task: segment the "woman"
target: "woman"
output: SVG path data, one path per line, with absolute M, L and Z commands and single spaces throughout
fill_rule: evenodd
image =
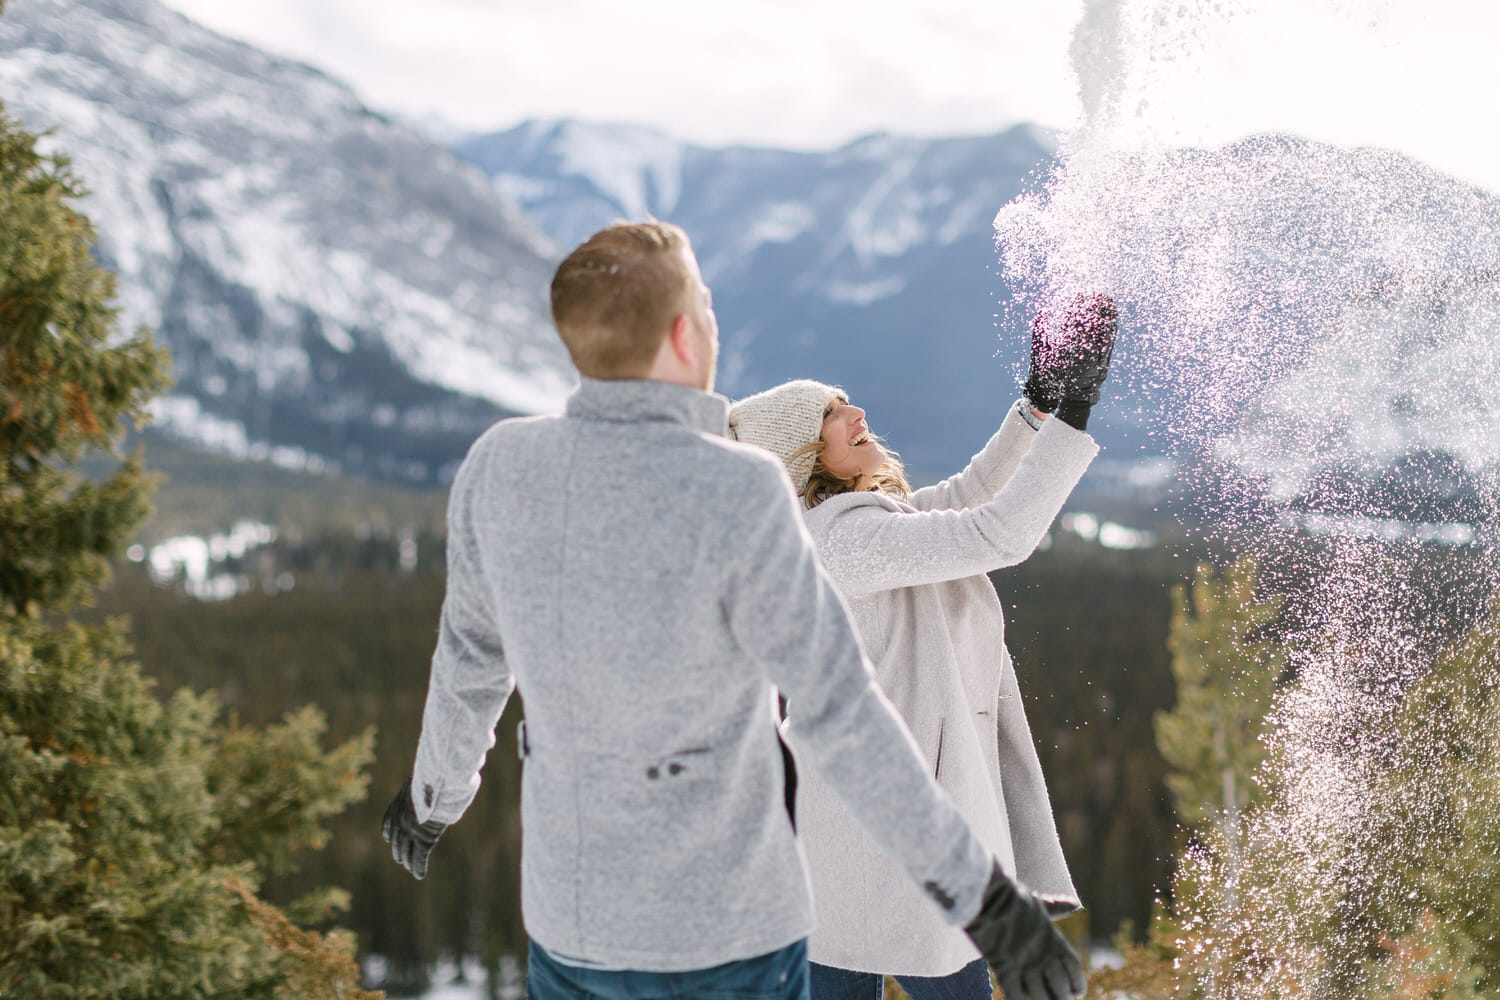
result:
M 1033 323 L 1031 367 L 1021 399 L 964 471 L 934 486 L 911 491 L 898 458 L 871 434 L 863 412 L 838 388 L 799 379 L 742 400 L 730 410 L 730 435 L 776 452 L 788 470 L 823 562 L 845 600 L 884 690 L 899 711 L 942 785 L 1009 872 L 1046 900 L 1056 916 L 1079 908 L 1003 636 L 1003 612 L 987 572 L 1021 562 L 1032 552 L 1099 448 L 1083 430 L 1108 369 L 1116 326 L 1115 304 L 1105 296 L 1081 296 L 1069 303 L 1053 332 L 1044 313 Z M 813 1000 L 879 999 L 885 974 L 894 976 L 913 999 L 992 997 L 988 971 L 964 932 L 945 923 L 927 900 L 867 838 L 816 774 L 802 773 L 796 815 L 812 878 L 818 925 L 809 943 Z M 788 704 L 787 738 L 795 749 L 797 707 Z

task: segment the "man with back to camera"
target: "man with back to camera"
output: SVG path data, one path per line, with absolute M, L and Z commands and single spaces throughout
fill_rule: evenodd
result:
M 455 478 L 449 499 L 448 582 L 413 775 L 388 808 L 381 830 L 396 859 L 420 880 L 437 837 L 470 805 L 504 704 L 518 685 L 524 694 L 522 809 L 522 910 L 529 939 L 528 998 L 715 996 L 805 999 L 807 988 L 805 941 L 813 922 L 807 874 L 784 801 L 783 759 L 770 711 L 772 684 L 797 705 L 802 754 L 846 800 L 850 809 L 954 924 L 964 924 L 1012 1000 L 1063 1000 L 1084 992 L 1083 968 L 1033 895 L 1002 872 L 934 782 L 904 727 L 877 687 L 841 604 L 818 563 L 780 464 L 770 453 L 726 439 L 728 401 L 712 392 L 718 346 L 717 322 L 687 236 L 669 223 L 616 224 L 595 234 L 561 262 L 550 287 L 553 320 L 582 378 L 561 416 L 501 420 L 474 444 Z

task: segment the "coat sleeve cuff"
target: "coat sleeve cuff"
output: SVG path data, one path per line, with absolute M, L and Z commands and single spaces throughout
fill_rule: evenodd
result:
M 446 780 L 443 767 L 423 751 L 427 748 L 419 744 L 417 756 L 412 775 L 412 796 L 414 809 L 418 823 L 433 820 L 447 824 L 455 823 L 463 814 L 477 793 L 480 782 L 477 772 L 469 782 Z
M 1084 910 L 1084 908 L 1079 900 L 1067 897 L 1042 895 L 1038 894 L 1038 898 L 1042 903 L 1049 917 L 1056 920 Z
M 1023 422 L 1034 431 L 1040 430 L 1043 422 L 1033 414 L 1030 402 L 1023 396 L 1015 403 L 1015 410 Z

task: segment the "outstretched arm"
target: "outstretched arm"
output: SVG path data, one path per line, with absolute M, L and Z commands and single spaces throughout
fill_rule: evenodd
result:
M 447 585 L 413 773 L 388 810 L 381 830 L 397 861 L 420 879 L 426 874 L 427 856 L 444 828 L 462 816 L 479 789 L 481 767 L 495 741 L 494 729 L 516 682 L 507 665 L 490 590 L 485 579 L 471 513 L 471 481 L 461 469 L 450 494 Z
M 985 503 L 963 510 L 894 511 L 857 495 L 835 497 L 809 513 L 824 564 L 843 595 L 850 596 L 969 577 L 1018 563 L 1031 555 L 1099 448 L 1091 437 L 1057 420 L 1049 420 L 1034 436 L 1034 440 L 1006 485 Z
M 1100 400 L 1100 389 L 1108 373 L 1118 325 L 1118 311 L 1113 298 L 1097 292 L 1073 296 L 1055 315 L 1043 309 L 1032 319 L 1029 369 L 1023 387 L 1023 393 L 994 436 L 964 471 L 936 485 L 914 492 L 909 502 L 919 510 L 946 510 L 975 507 L 987 501 L 1008 483 L 1032 439 L 1025 431 L 1036 431 L 1047 413 L 1056 409 L 1059 418 L 1078 430 L 1084 430 L 1092 406 Z
M 1033 414 L 1028 401 L 1022 398 L 1010 408 L 1000 427 L 978 454 L 974 456 L 963 471 L 936 484 L 915 491 L 908 501 L 919 510 L 949 510 L 975 507 L 991 499 L 1010 479 L 1032 443 L 1041 420 Z

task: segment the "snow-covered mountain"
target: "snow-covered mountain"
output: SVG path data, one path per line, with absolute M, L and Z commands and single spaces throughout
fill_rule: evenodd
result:
M 1005 322 L 1006 290 L 998 275 L 991 223 L 996 210 L 1019 192 L 1028 174 L 1051 157 L 1055 139 L 1043 130 L 1024 125 L 992 136 L 927 140 L 873 134 L 830 152 L 697 147 L 633 126 L 538 121 L 460 142 L 454 149 L 490 174 L 497 189 L 515 201 L 561 245 L 571 245 L 614 218 L 652 215 L 680 223 L 691 236 L 714 294 L 723 339 L 719 388 L 734 397 L 787 378 L 810 377 L 842 385 L 869 410 L 870 425 L 900 452 L 919 479 L 954 472 L 982 444 L 1017 393 L 1017 364 L 1024 351 L 1022 332 Z
M 92 193 L 82 206 L 100 231 L 99 257 L 117 271 L 124 324 L 148 324 L 172 350 L 176 386 L 161 406 L 159 426 L 231 452 L 424 481 L 440 478 L 483 427 L 502 413 L 538 411 L 558 405 L 573 377 L 547 316 L 546 290 L 554 249 L 540 232 L 492 189 L 482 174 L 414 130 L 368 110 L 349 88 L 318 71 L 221 37 L 152 0 L 12 0 L 0 22 L 0 102 L 32 131 L 53 130 L 48 144 L 68 154 Z
M 978 138 L 919 139 L 874 134 L 828 152 L 696 147 L 644 128 L 553 120 L 460 140 L 448 151 L 410 126 L 372 112 L 347 88 L 316 70 L 219 37 L 151 0 L 12 0 L 0 22 L 0 101 L 33 130 L 51 129 L 94 192 L 83 206 L 100 229 L 100 259 L 118 271 L 125 324 L 149 324 L 173 350 L 177 385 L 159 409 L 166 430 L 237 454 L 436 482 L 496 415 L 555 408 L 574 377 L 547 319 L 546 282 L 561 251 L 615 218 L 655 215 L 686 226 L 714 289 L 723 342 L 719 389 L 738 396 L 795 376 L 843 384 L 921 482 L 954 471 L 982 444 L 1015 395 L 1027 338 L 996 251 L 992 221 L 1054 157 L 1055 137 L 1029 125 Z M 1415 251 L 1464 265 L 1449 277 L 1490 274 L 1500 240 L 1500 203 L 1385 151 L 1342 152 L 1297 139 L 1183 152 L 1135 196 L 1104 189 L 1101 212 L 1135 212 L 1111 252 L 1150 267 L 1124 286 L 1137 296 L 1122 359 L 1090 428 L 1118 461 L 1162 450 L 1162 413 L 1198 420 L 1193 400 L 1148 397 L 1173 329 L 1188 348 L 1178 369 L 1213 387 L 1226 383 L 1212 373 L 1279 347 L 1271 341 L 1211 352 L 1213 325 L 1158 322 L 1152 334 L 1141 288 L 1165 284 L 1161 302 L 1208 300 L 1200 275 L 1236 278 L 1268 330 L 1280 322 L 1249 275 L 1260 252 L 1277 254 L 1284 287 L 1307 285 L 1309 261 L 1331 261 L 1352 274 L 1399 275 Z M 1325 330 L 1391 328 L 1353 338 L 1394 351 L 1456 336 L 1451 317 L 1464 316 L 1466 343 L 1491 344 L 1495 304 L 1468 310 L 1479 286 L 1462 279 L 1441 330 L 1428 310 L 1346 309 L 1356 287 L 1317 285 L 1307 299 L 1337 301 Z M 1260 476 L 1277 477 L 1243 456 L 1297 459 L 1288 482 L 1319 482 L 1325 453 L 1369 444 L 1341 438 L 1314 454 L 1272 447 L 1275 406 L 1253 406 L 1259 384 L 1234 399 L 1248 421 L 1221 451 Z M 1404 368 L 1387 366 L 1365 379 L 1341 377 L 1338 409 L 1357 430 L 1356 414 L 1408 412 L 1393 386 Z M 1372 476 L 1418 452 L 1455 456 L 1472 471 L 1473 457 L 1391 419 L 1368 449 Z M 1225 214 L 1198 174 L 1265 188 L 1246 203 L 1243 223 L 1188 240 L 1191 221 Z M 1428 398 L 1471 397 L 1483 371 Z M 1373 184 L 1327 164 L 1367 164 Z M 1443 278 L 1443 267 L 1423 264 L 1424 282 Z
M 1129 306 L 1115 373 L 1089 427 L 1116 460 L 1137 464 L 1155 452 L 1204 450 L 1218 434 L 1231 434 L 1219 454 L 1252 475 L 1280 481 L 1278 500 L 1309 486 L 1319 471 L 1360 459 L 1373 483 L 1444 465 L 1449 457 L 1475 470 L 1477 447 L 1455 443 L 1453 420 L 1419 426 L 1404 373 L 1424 372 L 1431 419 L 1457 396 L 1474 401 L 1480 416 L 1493 411 L 1475 385 L 1500 380 L 1492 362 L 1480 363 L 1498 328 L 1491 262 L 1500 262 L 1500 201 L 1392 151 L 1336 147 L 1275 135 L 1213 150 L 1180 150 L 1122 169 L 1119 189 L 1102 188 L 1082 220 L 1111 231 L 1101 275 Z M 987 137 L 924 140 L 873 135 L 828 153 L 700 148 L 639 127 L 541 120 L 455 144 L 562 245 L 615 218 L 654 214 L 683 224 L 693 238 L 715 296 L 723 343 L 721 389 L 736 396 L 797 376 L 843 384 L 921 480 L 952 473 L 985 440 L 1015 389 L 1026 347 L 1025 322 L 1007 287 L 1027 274 L 1001 274 L 992 220 L 1024 188 L 1033 170 L 1052 166 L 1054 137 L 1028 125 Z M 1317 413 L 1339 414 L 1322 439 L 1273 444 L 1285 428 L 1275 413 L 1301 391 Z M 1218 301 L 1239 310 L 1209 317 L 1206 307 Z M 1424 495 L 1441 486 L 1414 482 L 1405 492 Z M 1053 218 L 1036 231 L 1064 240 Z M 1436 307 L 1427 302 L 1437 284 L 1446 289 Z M 1044 244 L 1033 257 L 1045 261 L 1056 248 Z
M 1500 501 L 1500 379 L 1500 355 L 1500 270 L 1476 270 L 1434 278 L 1390 280 L 1348 304 L 1301 365 L 1266 389 L 1245 415 L 1235 433 L 1219 441 L 1219 454 L 1243 471 L 1264 480 L 1272 499 L 1317 513 L 1423 521 L 1479 522 L 1494 518 Z M 1317 420 L 1305 417 L 1309 402 L 1316 407 Z

